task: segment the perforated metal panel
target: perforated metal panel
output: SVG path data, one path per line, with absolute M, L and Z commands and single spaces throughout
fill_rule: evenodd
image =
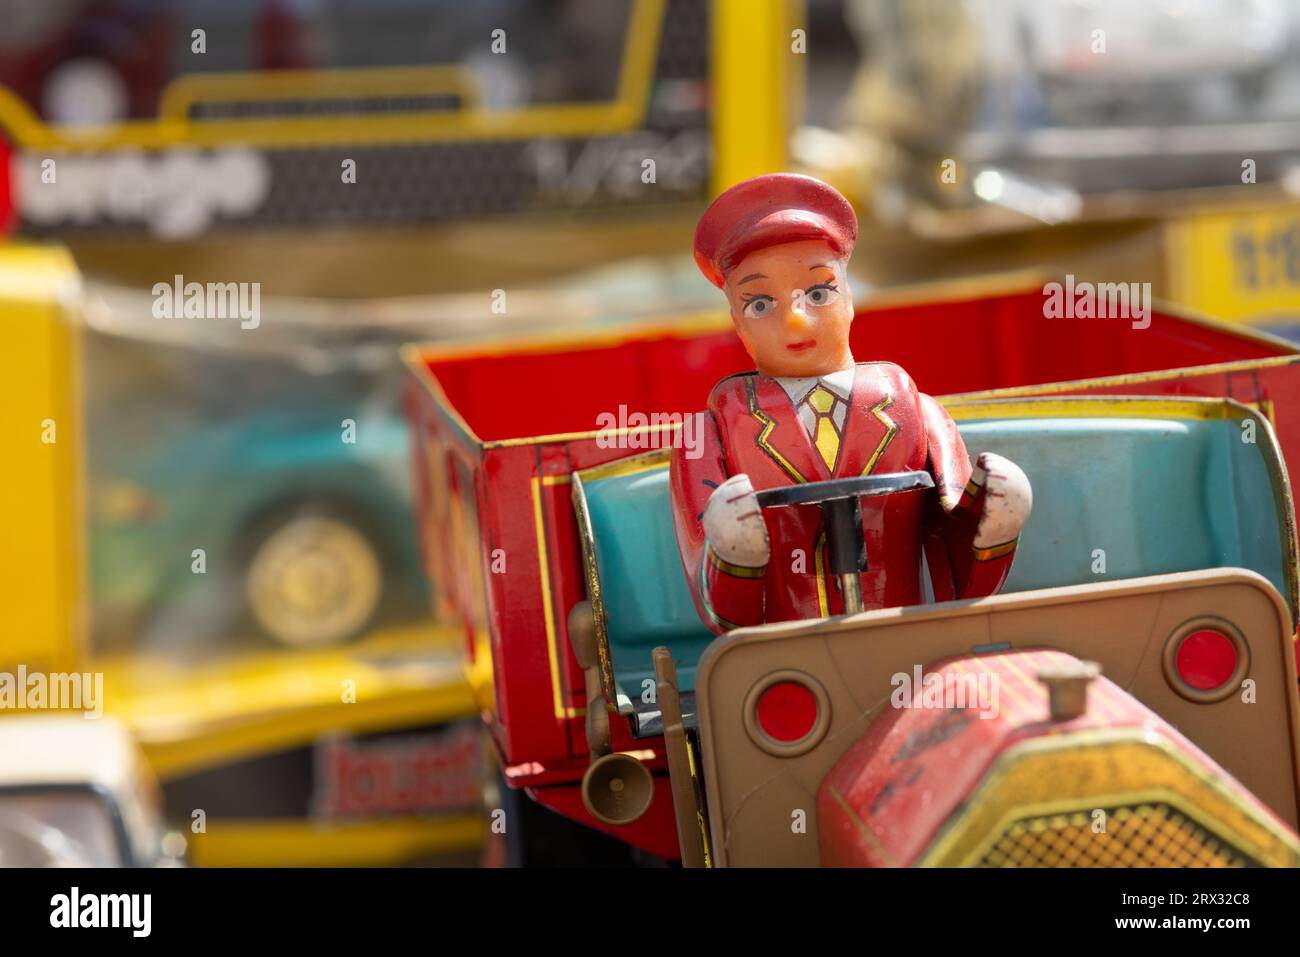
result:
M 1251 867 L 1260 865 L 1227 844 L 1195 820 L 1163 802 L 1105 809 L 1105 830 L 1093 832 L 1095 810 L 1091 808 L 1064 813 L 1021 818 L 1005 830 L 979 863 L 984 867 Z

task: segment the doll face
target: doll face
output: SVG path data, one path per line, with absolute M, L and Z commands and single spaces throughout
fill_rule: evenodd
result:
M 854 313 L 845 274 L 845 263 L 824 241 L 812 240 L 780 244 L 751 253 L 727 274 L 725 287 L 735 328 L 760 373 L 770 376 L 818 376 L 832 373 L 852 364 L 848 335 Z

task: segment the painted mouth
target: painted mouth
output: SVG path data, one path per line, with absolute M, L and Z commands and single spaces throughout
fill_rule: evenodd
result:
M 802 352 L 812 348 L 816 345 L 816 340 L 807 340 L 787 345 L 787 350 L 794 352 Z

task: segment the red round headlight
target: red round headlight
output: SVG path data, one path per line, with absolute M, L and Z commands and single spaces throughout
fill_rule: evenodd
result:
M 784 743 L 795 742 L 807 736 L 816 725 L 818 710 L 816 698 L 810 689 L 793 681 L 781 681 L 770 686 L 761 694 L 755 706 L 756 719 L 763 732 L 776 741 Z
M 1240 632 L 1230 624 L 1217 618 L 1204 618 L 1186 623 L 1171 635 L 1165 644 L 1163 666 L 1166 679 L 1172 688 L 1184 698 L 1201 703 L 1213 703 L 1229 697 L 1246 677 L 1250 662 L 1249 647 Z
M 1233 642 L 1220 631 L 1209 629 L 1200 629 L 1189 634 L 1179 642 L 1175 655 L 1175 668 L 1180 677 L 1192 688 L 1203 691 L 1218 689 L 1228 682 L 1237 668 L 1238 656 Z
M 786 758 L 804 754 L 816 747 L 829 731 L 832 713 L 830 696 L 820 682 L 810 674 L 796 669 L 782 669 L 768 674 L 751 685 L 742 706 L 744 726 L 751 742 L 770 755 Z

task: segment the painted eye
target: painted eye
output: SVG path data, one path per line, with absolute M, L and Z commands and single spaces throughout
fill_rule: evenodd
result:
M 838 297 L 838 292 L 834 286 L 827 284 L 821 284 L 810 288 L 804 292 L 806 300 L 811 306 L 825 306 L 835 301 Z
M 750 318 L 762 318 L 771 315 L 774 310 L 774 300 L 769 297 L 761 296 L 763 297 L 755 297 L 747 301 L 744 307 L 744 314 Z

